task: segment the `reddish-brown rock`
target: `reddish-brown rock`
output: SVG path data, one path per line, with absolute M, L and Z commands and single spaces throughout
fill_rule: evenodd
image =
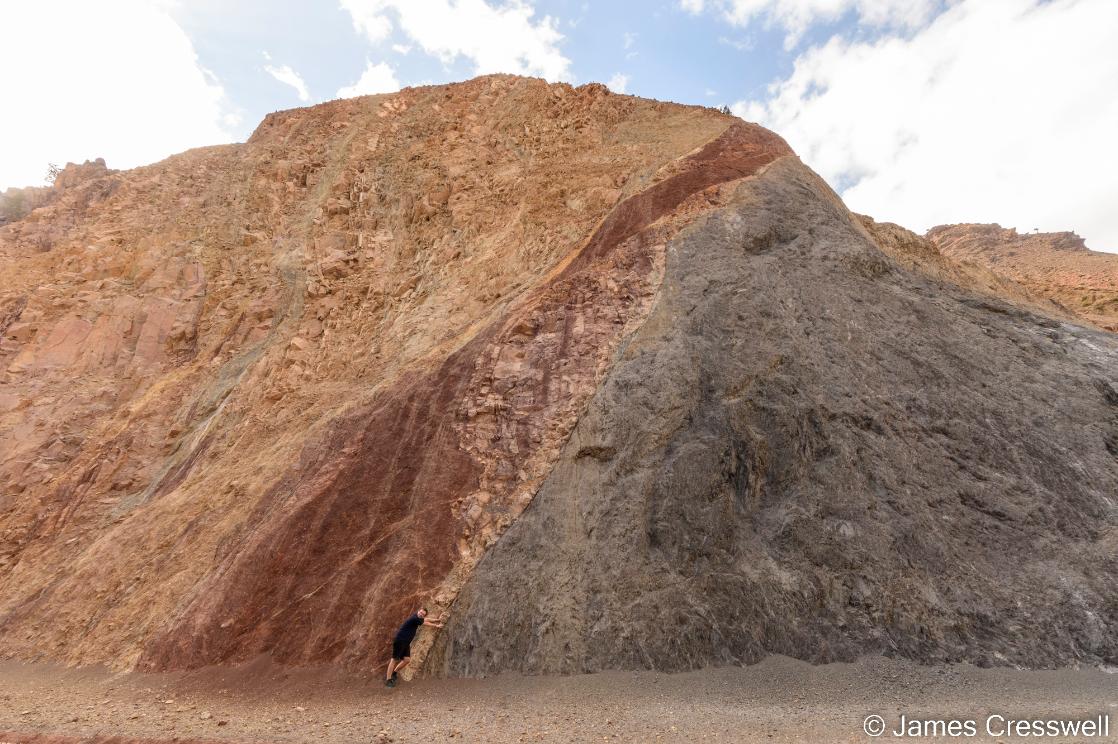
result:
M 395 624 L 420 600 L 445 607 L 482 553 L 527 504 L 625 335 L 645 316 L 659 281 L 664 243 L 677 229 L 719 202 L 719 187 L 791 152 L 777 136 L 715 112 L 614 96 L 597 85 L 580 88 L 496 75 L 462 84 L 339 102 L 268 116 L 247 144 L 193 151 L 136 171 L 95 173 L 60 192 L 55 203 L 0 231 L 0 257 L 19 280 L 5 288 L 6 321 L 0 471 L 4 484 L 0 647 L 10 653 L 160 669 L 236 660 L 264 652 L 288 663 L 378 663 Z

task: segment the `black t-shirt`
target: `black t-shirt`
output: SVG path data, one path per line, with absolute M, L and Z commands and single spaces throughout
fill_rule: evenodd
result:
M 401 643 L 410 643 L 418 632 L 418 628 L 424 623 L 424 619 L 418 616 L 418 614 L 412 614 L 400 627 L 395 636 L 394 641 Z

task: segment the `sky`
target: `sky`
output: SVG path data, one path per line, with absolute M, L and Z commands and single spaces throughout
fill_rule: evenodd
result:
M 405 86 L 446 83 L 498 71 L 578 84 L 601 81 L 616 92 L 691 104 L 722 106 L 775 130 L 839 192 L 851 209 L 922 232 L 938 223 L 995 222 L 1024 231 L 1075 230 L 1092 249 L 1118 251 L 1118 0 L 648 0 L 640 2 L 585 0 L 6 0 L 0 4 L 0 188 L 43 183 L 48 164 L 104 157 L 111 168 L 132 168 L 196 146 L 244 141 L 266 113 L 349 96 L 391 92 Z

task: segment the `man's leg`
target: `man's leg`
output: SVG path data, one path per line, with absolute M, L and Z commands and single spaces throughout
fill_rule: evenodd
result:
M 397 662 L 394 658 L 390 658 L 387 669 L 386 679 L 392 679 L 393 672 L 396 667 Z
M 410 656 L 398 662 L 395 667 L 394 673 L 398 673 L 402 669 L 410 663 Z

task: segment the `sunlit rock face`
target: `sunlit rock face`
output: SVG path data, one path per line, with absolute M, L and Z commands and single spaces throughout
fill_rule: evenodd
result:
M 998 225 L 962 224 L 936 227 L 929 231 L 927 236 L 945 256 L 960 264 L 981 266 L 998 275 L 1019 283 L 1037 297 L 1046 298 L 1081 320 L 1110 331 L 1118 331 L 1118 254 L 1088 250 L 1083 239 L 1071 232 L 1049 233 L 1020 233 L 1014 228 L 1003 228 Z M 1115 251 L 1118 246 L 1099 246 Z
M 94 162 L 72 168 L 30 213 L 0 229 L 0 654 L 155 670 L 239 663 L 264 654 L 283 664 L 364 667 L 384 661 L 395 626 L 421 603 L 452 618 L 442 635 L 421 634 L 415 667 L 434 675 L 645 667 L 675 669 L 755 660 L 774 651 L 820 662 L 880 651 L 917 658 L 1042 666 L 1115 657 L 1114 504 L 1118 483 L 1118 386 L 1114 336 L 1067 323 L 1069 314 L 1011 283 L 963 266 L 931 241 L 853 214 L 773 133 L 721 113 L 504 75 L 270 114 L 247 143 L 192 151 L 124 173 Z

